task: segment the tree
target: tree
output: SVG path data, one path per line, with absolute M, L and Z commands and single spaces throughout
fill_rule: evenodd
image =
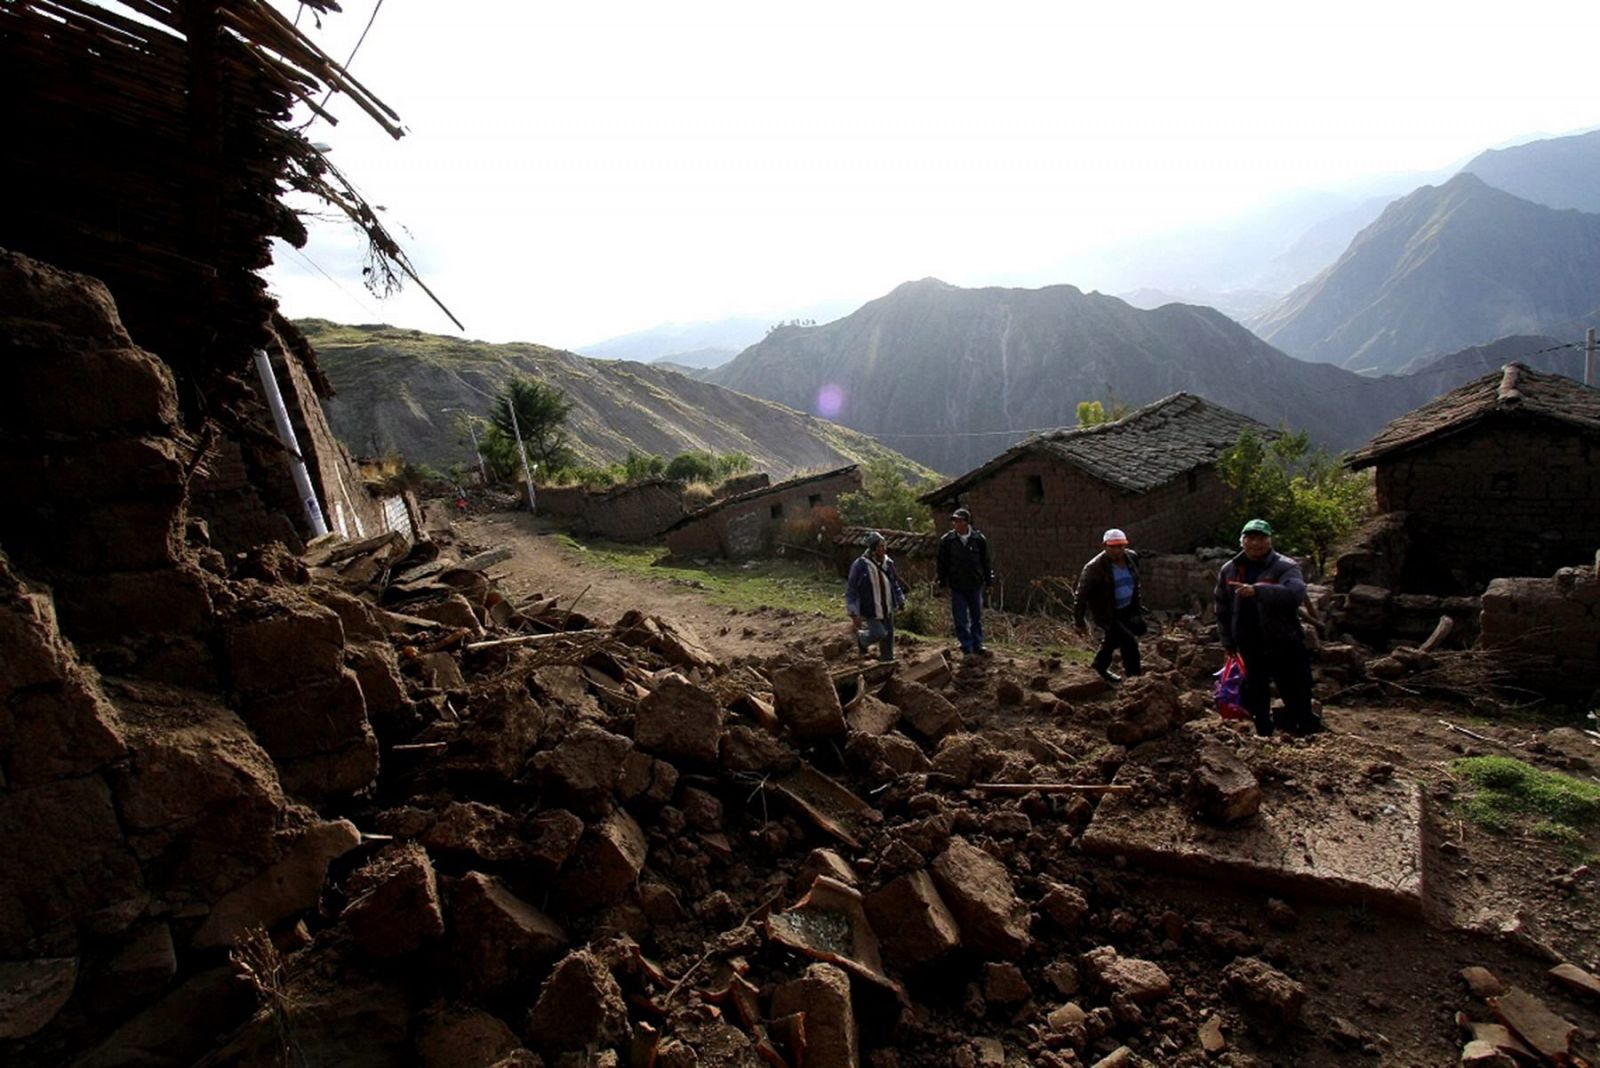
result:
M 909 529 L 926 533 L 933 530 L 932 519 L 928 509 L 918 501 L 916 489 L 910 485 L 895 460 L 885 457 L 868 460 L 863 471 L 863 490 L 841 495 L 839 499 L 839 514 L 847 525 L 899 530 Z
M 651 453 L 637 451 L 630 446 L 623 463 L 626 480 L 630 482 L 660 475 L 665 471 L 667 463 L 664 457 Z
M 1235 494 L 1226 529 L 1218 537 L 1230 544 L 1245 520 L 1265 517 L 1274 527 L 1274 545 L 1287 554 L 1308 558 L 1317 573 L 1324 571 L 1332 548 L 1375 510 L 1371 477 L 1351 471 L 1343 465 L 1343 456 L 1311 448 L 1307 432 L 1285 432 L 1268 441 L 1247 429 L 1217 463 L 1220 476 Z
M 537 463 L 542 472 L 553 473 L 571 465 L 576 458 L 564 423 L 573 405 L 560 389 L 534 379 L 519 376 L 508 379 L 492 406 L 489 418 L 492 427 L 503 441 L 511 441 L 512 458 L 515 462 L 515 436 L 519 431 L 529 463 Z M 516 415 L 514 426 L 511 412 L 514 404 Z
M 1076 406 L 1076 419 L 1078 428 L 1090 427 L 1118 420 L 1129 414 L 1130 409 L 1127 404 L 1116 400 L 1115 395 L 1108 392 L 1110 399 L 1110 411 L 1099 401 L 1081 401 Z

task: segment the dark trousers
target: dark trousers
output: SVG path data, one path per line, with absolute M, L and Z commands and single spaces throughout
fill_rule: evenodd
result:
M 966 590 L 951 587 L 951 605 L 954 630 L 962 652 L 970 652 L 983 647 L 983 634 L 981 620 L 983 592 L 981 587 Z
M 1312 679 L 1309 652 L 1302 646 L 1292 645 L 1269 650 L 1245 648 L 1240 650 L 1245 663 L 1246 675 L 1242 690 L 1242 704 L 1255 723 L 1258 733 L 1269 734 L 1274 726 L 1271 714 L 1271 684 L 1276 683 L 1285 707 L 1283 721 L 1276 726 L 1292 732 L 1308 730 L 1317 724 L 1311 707 Z
M 1114 653 L 1120 651 L 1125 675 L 1136 676 L 1141 674 L 1140 650 L 1136 636 L 1122 625 L 1122 621 L 1132 613 L 1131 605 L 1129 609 L 1116 609 L 1109 626 L 1105 627 L 1101 645 L 1092 662 L 1093 670 L 1103 673 L 1109 669 Z

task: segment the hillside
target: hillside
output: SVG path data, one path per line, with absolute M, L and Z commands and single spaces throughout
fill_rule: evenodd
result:
M 1183 389 L 1273 425 L 1285 420 L 1332 448 L 1354 446 L 1416 401 L 1413 389 L 1291 359 L 1212 308 L 1173 304 L 1146 311 L 1100 293 L 1086 294 L 1073 287 L 961 289 L 932 278 L 905 284 L 842 320 L 815 327 L 780 329 L 707 377 L 719 384 L 806 410 L 823 411 L 945 473 L 963 472 L 1013 444 L 1029 430 L 1074 424 L 1077 402 L 1095 400 L 1141 405 Z
M 533 375 L 562 389 L 574 405 L 568 423 L 577 449 L 586 460 L 620 460 L 630 447 L 669 456 L 690 449 L 746 453 L 775 477 L 893 454 L 872 440 L 842 426 L 650 365 L 590 359 L 535 344 L 490 344 L 383 326 L 346 326 L 315 319 L 297 322 L 316 350 L 320 364 L 338 393 L 324 405 L 335 433 L 357 454 L 376 455 L 397 452 L 409 460 L 440 466 L 472 462 L 471 444 L 457 434 L 455 408 L 483 415 L 501 384 L 512 374 Z
M 1600 214 L 1600 184 L 1595 177 L 1600 164 L 1600 129 L 1576 135 L 1539 140 L 1510 148 L 1485 151 L 1461 168 L 1479 177 L 1487 184 L 1527 200 L 1553 208 L 1567 208 Z
M 1472 174 L 1461 174 L 1440 186 L 1426 186 L 1391 204 L 1375 222 L 1360 233 L 1334 265 L 1247 324 L 1262 338 L 1299 359 L 1333 363 L 1356 371 L 1392 371 L 1418 360 L 1515 334 L 1551 334 L 1559 325 L 1587 316 L 1600 306 L 1600 216 L 1546 207 L 1493 188 Z

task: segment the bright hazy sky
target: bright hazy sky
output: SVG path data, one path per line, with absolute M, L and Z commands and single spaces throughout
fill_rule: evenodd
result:
M 806 3 L 483 0 L 386 0 L 350 70 L 401 116 L 410 134 L 395 142 L 339 96 L 336 127 L 318 120 L 308 134 L 386 215 L 429 283 L 477 338 L 576 346 L 662 322 L 780 314 L 827 298 L 870 299 L 907 280 L 933 275 L 959 285 L 1013 282 L 1100 248 L 1170 227 L 1219 221 L 1288 190 L 1337 187 L 1377 173 L 1436 170 L 1510 140 L 1600 126 L 1600 5 L 1588 0 L 1493 5 L 1425 2 L 1318 2 L 968 3 L 811 0 Z M 321 225 L 303 254 L 282 246 L 268 279 L 289 314 L 457 332 L 415 289 L 381 302 L 362 288 L 360 245 L 343 225 Z M 315 28 L 308 10 L 300 22 L 337 60 L 346 58 L 375 0 L 344 0 L 346 10 Z M 1095 278 L 1038 277 L 1092 288 Z

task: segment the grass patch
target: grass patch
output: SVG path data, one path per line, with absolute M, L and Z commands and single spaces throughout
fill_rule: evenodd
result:
M 659 546 L 610 543 L 582 543 L 566 534 L 557 534 L 557 541 L 612 569 L 682 585 L 701 591 L 710 604 L 747 610 L 758 608 L 785 608 L 800 614 L 819 612 L 844 619 L 844 582 L 830 571 L 821 570 L 809 563 L 782 559 L 764 559 L 741 563 L 717 560 L 703 568 L 654 565 L 662 552 Z
M 1479 826 L 1498 833 L 1523 831 L 1577 850 L 1600 829 L 1600 784 L 1586 782 L 1557 772 L 1541 770 L 1519 760 L 1498 756 L 1479 756 L 1454 761 L 1451 768 L 1472 790 L 1462 806 L 1466 816 Z

